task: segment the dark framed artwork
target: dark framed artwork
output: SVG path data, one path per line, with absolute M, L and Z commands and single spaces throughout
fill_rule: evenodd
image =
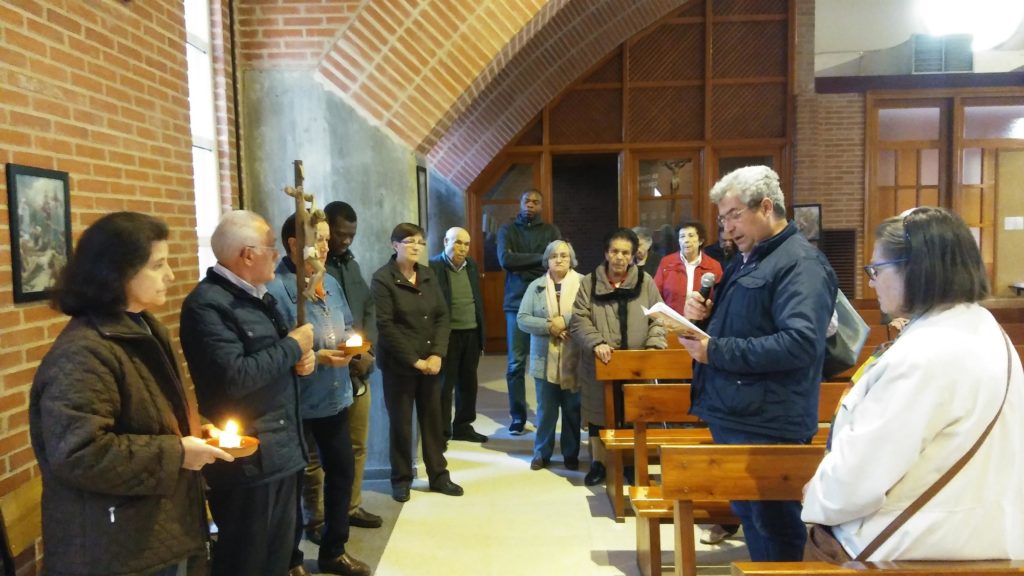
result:
M 421 166 L 416 166 L 416 181 L 418 197 L 418 210 L 419 226 L 426 229 L 428 225 L 428 180 L 426 167 Z
M 813 242 L 819 241 L 821 237 L 821 228 L 822 216 L 820 204 L 793 205 L 793 219 L 796 226 L 806 239 Z
M 64 266 L 71 251 L 70 199 L 68 173 L 13 164 L 6 164 L 8 203 L 12 255 L 13 297 L 15 303 L 45 300 L 60 271 Z

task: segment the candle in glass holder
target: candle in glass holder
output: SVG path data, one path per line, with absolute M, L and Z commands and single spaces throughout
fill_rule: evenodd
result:
M 362 338 L 359 334 L 355 334 L 349 338 L 345 342 L 345 346 L 348 348 L 356 348 L 362 346 L 363 342 Z
M 232 420 L 228 420 L 228 421 L 220 435 L 218 441 L 219 447 L 224 448 L 239 448 L 241 444 L 241 439 L 238 433 L 238 425 Z

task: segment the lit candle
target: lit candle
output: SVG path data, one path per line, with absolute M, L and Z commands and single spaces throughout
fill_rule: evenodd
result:
M 232 420 L 229 419 L 219 437 L 218 443 L 221 448 L 239 448 L 242 440 L 238 434 L 238 425 Z
M 354 334 L 353 336 L 346 340 L 345 345 L 348 348 L 356 348 L 362 346 L 363 342 L 362 338 L 359 334 Z

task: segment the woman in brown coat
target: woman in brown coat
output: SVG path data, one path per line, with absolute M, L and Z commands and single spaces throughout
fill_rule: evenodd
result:
M 140 213 L 122 212 L 106 215 L 85 231 L 58 284 L 54 304 L 72 318 L 41 363 L 32 385 L 29 410 L 31 438 L 43 478 L 42 513 L 47 575 L 147 575 L 204 574 L 208 535 L 200 468 L 217 458 L 232 460 L 228 454 L 204 442 L 193 392 L 184 388 L 166 330 L 146 309 L 163 305 L 173 276 L 168 264 L 168 228 L 163 222 Z

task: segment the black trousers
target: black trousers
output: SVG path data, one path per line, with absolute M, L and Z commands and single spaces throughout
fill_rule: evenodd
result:
M 472 425 L 476 418 L 476 406 L 478 387 L 477 371 L 481 354 L 481 346 L 478 329 L 474 328 L 465 330 L 451 330 L 447 354 L 442 367 L 441 413 L 444 437 L 450 438 L 455 434 L 465 433 L 473 430 Z M 453 394 L 455 407 L 454 419 L 452 419 Z
M 300 471 L 275 480 L 256 485 L 210 490 L 208 497 L 209 506 L 218 530 L 217 544 L 213 549 L 212 576 L 262 575 L 269 576 L 280 576 L 288 572 L 292 558 L 301 475 Z
M 313 437 L 324 475 L 323 488 L 324 521 L 325 527 L 319 551 L 320 558 L 333 558 L 344 553 L 349 537 L 349 511 L 354 475 L 354 456 L 349 428 L 349 410 L 346 408 L 337 414 L 329 417 L 306 419 L 303 422 L 304 433 Z M 295 547 L 297 551 L 302 537 L 302 517 L 300 509 L 297 521 Z
M 414 405 L 419 425 L 423 456 L 430 485 L 433 486 L 449 478 L 444 451 L 440 402 L 440 380 L 438 375 L 426 375 L 419 373 L 400 372 L 382 366 L 383 388 L 386 408 L 389 416 L 391 480 L 392 486 L 410 486 L 413 479 L 413 455 L 412 426 Z

